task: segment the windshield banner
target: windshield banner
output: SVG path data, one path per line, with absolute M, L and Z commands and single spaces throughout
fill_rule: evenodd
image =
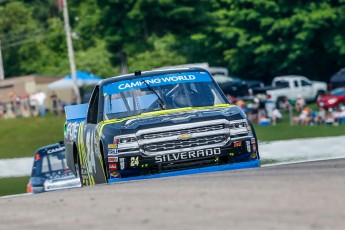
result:
M 152 87 L 172 84 L 176 84 L 194 82 L 211 82 L 211 79 L 208 73 L 204 72 L 187 72 L 179 74 L 168 74 L 160 76 L 155 76 L 143 78 L 137 78 L 130 80 L 115 82 L 111 84 L 104 86 L 103 90 L 104 96 L 135 89 L 143 88 L 147 87 L 144 81 Z

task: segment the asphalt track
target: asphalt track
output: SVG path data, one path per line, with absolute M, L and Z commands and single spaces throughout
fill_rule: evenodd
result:
M 185 229 L 289 229 L 345 229 L 345 159 L 337 159 L 258 168 L 230 171 L 145 180 L 64 190 L 36 195 L 4 198 L 0 199 L 0 229 L 154 229 L 170 229 L 174 230 Z

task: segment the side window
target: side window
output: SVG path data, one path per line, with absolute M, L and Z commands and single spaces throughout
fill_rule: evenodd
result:
M 301 80 L 302 86 L 309 86 L 312 84 L 310 82 L 303 80 Z
M 98 111 L 99 99 L 99 88 L 97 85 L 94 89 L 93 94 L 92 92 L 91 98 L 89 104 L 88 112 L 87 117 L 87 123 L 96 124 L 97 124 Z

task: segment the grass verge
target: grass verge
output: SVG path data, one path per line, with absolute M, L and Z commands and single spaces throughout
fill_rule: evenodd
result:
M 47 117 L 35 117 L 23 118 L 0 120 L 0 159 L 9 158 L 26 157 L 30 157 L 34 155 L 34 151 L 43 146 L 51 144 L 63 140 L 63 125 L 65 121 L 65 117 L 63 116 L 57 117 L 52 114 L 47 114 Z
M 10 195 L 15 194 L 19 194 L 26 193 L 26 187 L 30 177 L 28 176 L 24 176 L 26 177 L 18 177 L 4 178 L 0 178 L 0 196 Z

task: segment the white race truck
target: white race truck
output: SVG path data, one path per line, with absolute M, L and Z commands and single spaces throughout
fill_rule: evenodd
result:
M 327 84 L 323 82 L 312 81 L 307 78 L 303 76 L 289 75 L 291 76 L 283 76 L 275 77 L 272 82 L 272 88 L 266 91 L 267 99 L 274 102 L 279 109 L 280 105 L 284 100 L 287 96 L 287 98 L 296 100 L 299 96 L 303 98 L 309 102 L 315 101 L 321 95 L 327 93 Z

